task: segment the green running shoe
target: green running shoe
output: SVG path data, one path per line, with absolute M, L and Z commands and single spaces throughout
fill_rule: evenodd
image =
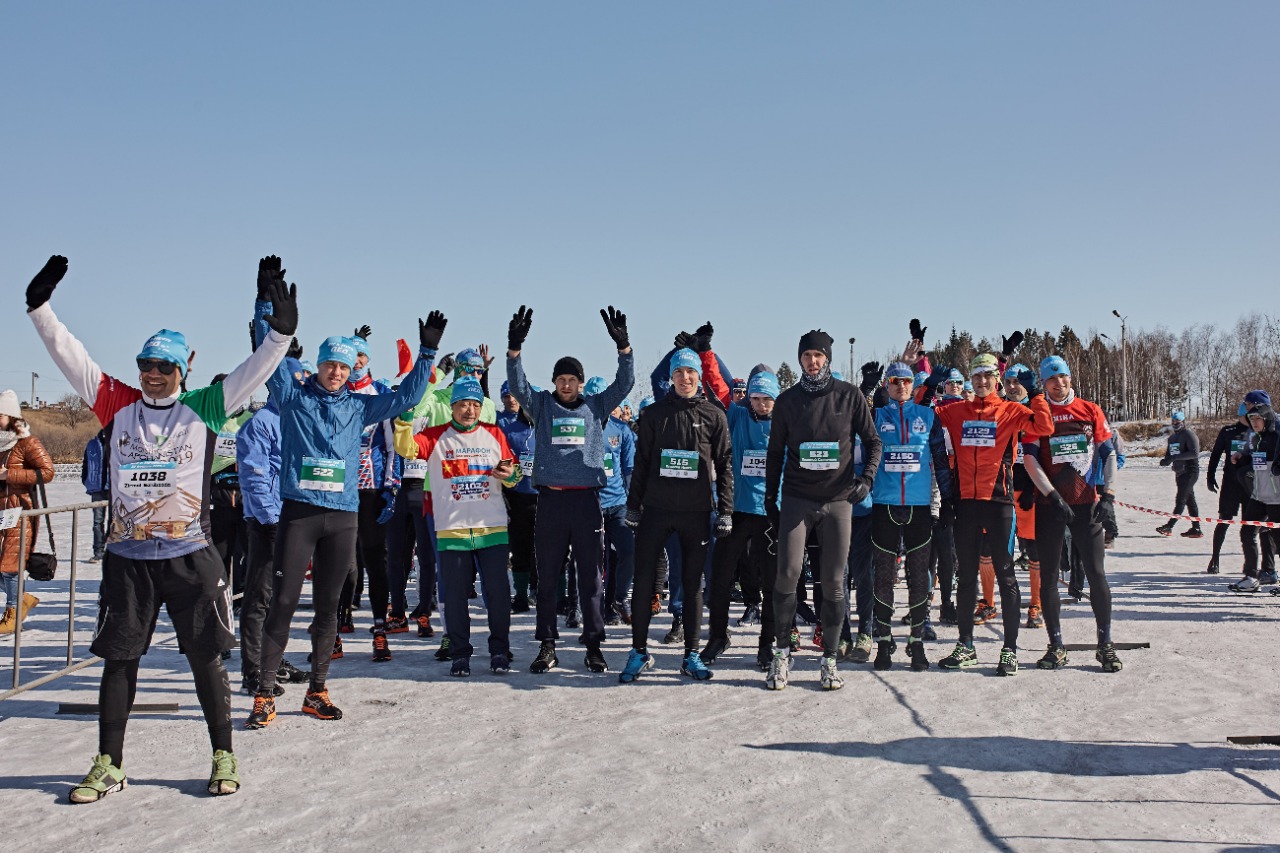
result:
M 103 754 L 95 757 L 91 769 L 81 783 L 70 790 L 69 797 L 71 803 L 88 803 L 95 802 L 110 794 L 123 790 L 127 785 L 127 780 L 123 771 L 112 764 L 110 756 Z
M 240 780 L 238 774 L 238 763 L 234 754 L 225 750 L 218 750 L 213 753 L 212 760 L 212 770 L 208 785 L 208 791 L 211 795 L 218 796 L 236 793 L 240 788 Z
M 952 653 L 938 662 L 938 666 L 943 669 L 954 670 L 964 668 L 971 668 L 977 666 L 978 662 L 975 648 L 958 641 Z
M 1001 650 L 999 663 L 997 669 L 997 675 L 1002 676 L 1016 676 L 1018 672 L 1018 660 L 1016 650 L 1006 647 Z

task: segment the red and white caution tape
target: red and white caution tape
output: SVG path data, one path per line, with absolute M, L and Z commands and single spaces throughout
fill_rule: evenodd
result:
M 1181 515 L 1129 504 L 1117 500 L 1113 502 L 1118 506 L 1128 509 L 1152 515 L 1214 525 L 1219 524 L 1244 525 L 1271 528 L 1280 528 L 1280 522 L 1238 520 L 1234 519 L 1220 519 L 1209 517 L 1198 517 L 1187 515 Z

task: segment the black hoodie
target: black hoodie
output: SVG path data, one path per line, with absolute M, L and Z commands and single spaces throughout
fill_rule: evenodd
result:
M 864 467 L 861 477 L 869 493 L 879 467 L 881 445 L 866 398 L 856 386 L 833 377 L 824 389 L 816 393 L 806 391 L 798 383 L 779 394 L 773 411 L 771 433 L 766 459 L 765 506 L 771 506 L 780 493 L 824 503 L 851 499 L 856 479 L 853 454 L 855 434 L 861 438 Z M 835 464 L 827 468 L 819 457 L 826 451 L 815 445 L 836 444 Z
M 639 421 L 634 466 L 627 504 L 629 511 L 649 507 L 672 511 L 710 511 L 713 507 L 712 472 L 714 468 L 714 493 L 718 514 L 731 517 L 733 506 L 732 456 L 727 418 L 723 410 L 703 395 L 683 399 L 671 390 L 664 398 L 647 407 Z M 681 454 L 696 453 L 696 464 L 690 456 L 681 461 Z

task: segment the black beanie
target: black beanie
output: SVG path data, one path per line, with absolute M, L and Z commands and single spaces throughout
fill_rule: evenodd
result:
M 832 357 L 832 346 L 834 342 L 830 335 L 821 330 L 811 330 L 800 338 L 798 352 L 798 357 L 808 350 L 817 350 L 823 352 L 829 362 Z
M 572 375 L 579 379 L 579 381 L 584 381 L 584 371 L 581 362 L 573 357 L 566 356 L 561 358 L 556 362 L 553 370 L 552 381 L 554 382 L 555 378 L 562 375 Z

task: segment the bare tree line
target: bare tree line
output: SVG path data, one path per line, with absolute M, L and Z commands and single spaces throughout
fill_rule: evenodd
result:
M 1254 312 L 1240 318 L 1230 330 L 1210 324 L 1194 324 L 1177 333 L 1164 328 L 1130 330 L 1127 336 L 1127 359 L 1122 357 L 1120 335 L 1108 336 L 1091 327 L 1082 339 L 1070 326 L 1063 326 L 1056 334 L 1032 328 L 1024 329 L 1024 341 L 1013 356 L 1013 361 L 1035 368 L 1047 355 L 1061 355 L 1071 365 L 1075 387 L 1083 397 L 1099 402 L 1114 419 L 1165 419 L 1174 408 L 1184 409 L 1191 418 L 1231 418 L 1247 390 L 1262 388 L 1274 396 L 1280 391 L 1280 318 Z M 953 329 L 947 341 L 938 340 L 929 351 L 932 363 L 959 367 L 964 373 L 975 353 L 1001 351 L 1001 337 L 975 339 L 971 332 Z M 1127 361 L 1128 406 L 1124 402 L 1123 362 Z

